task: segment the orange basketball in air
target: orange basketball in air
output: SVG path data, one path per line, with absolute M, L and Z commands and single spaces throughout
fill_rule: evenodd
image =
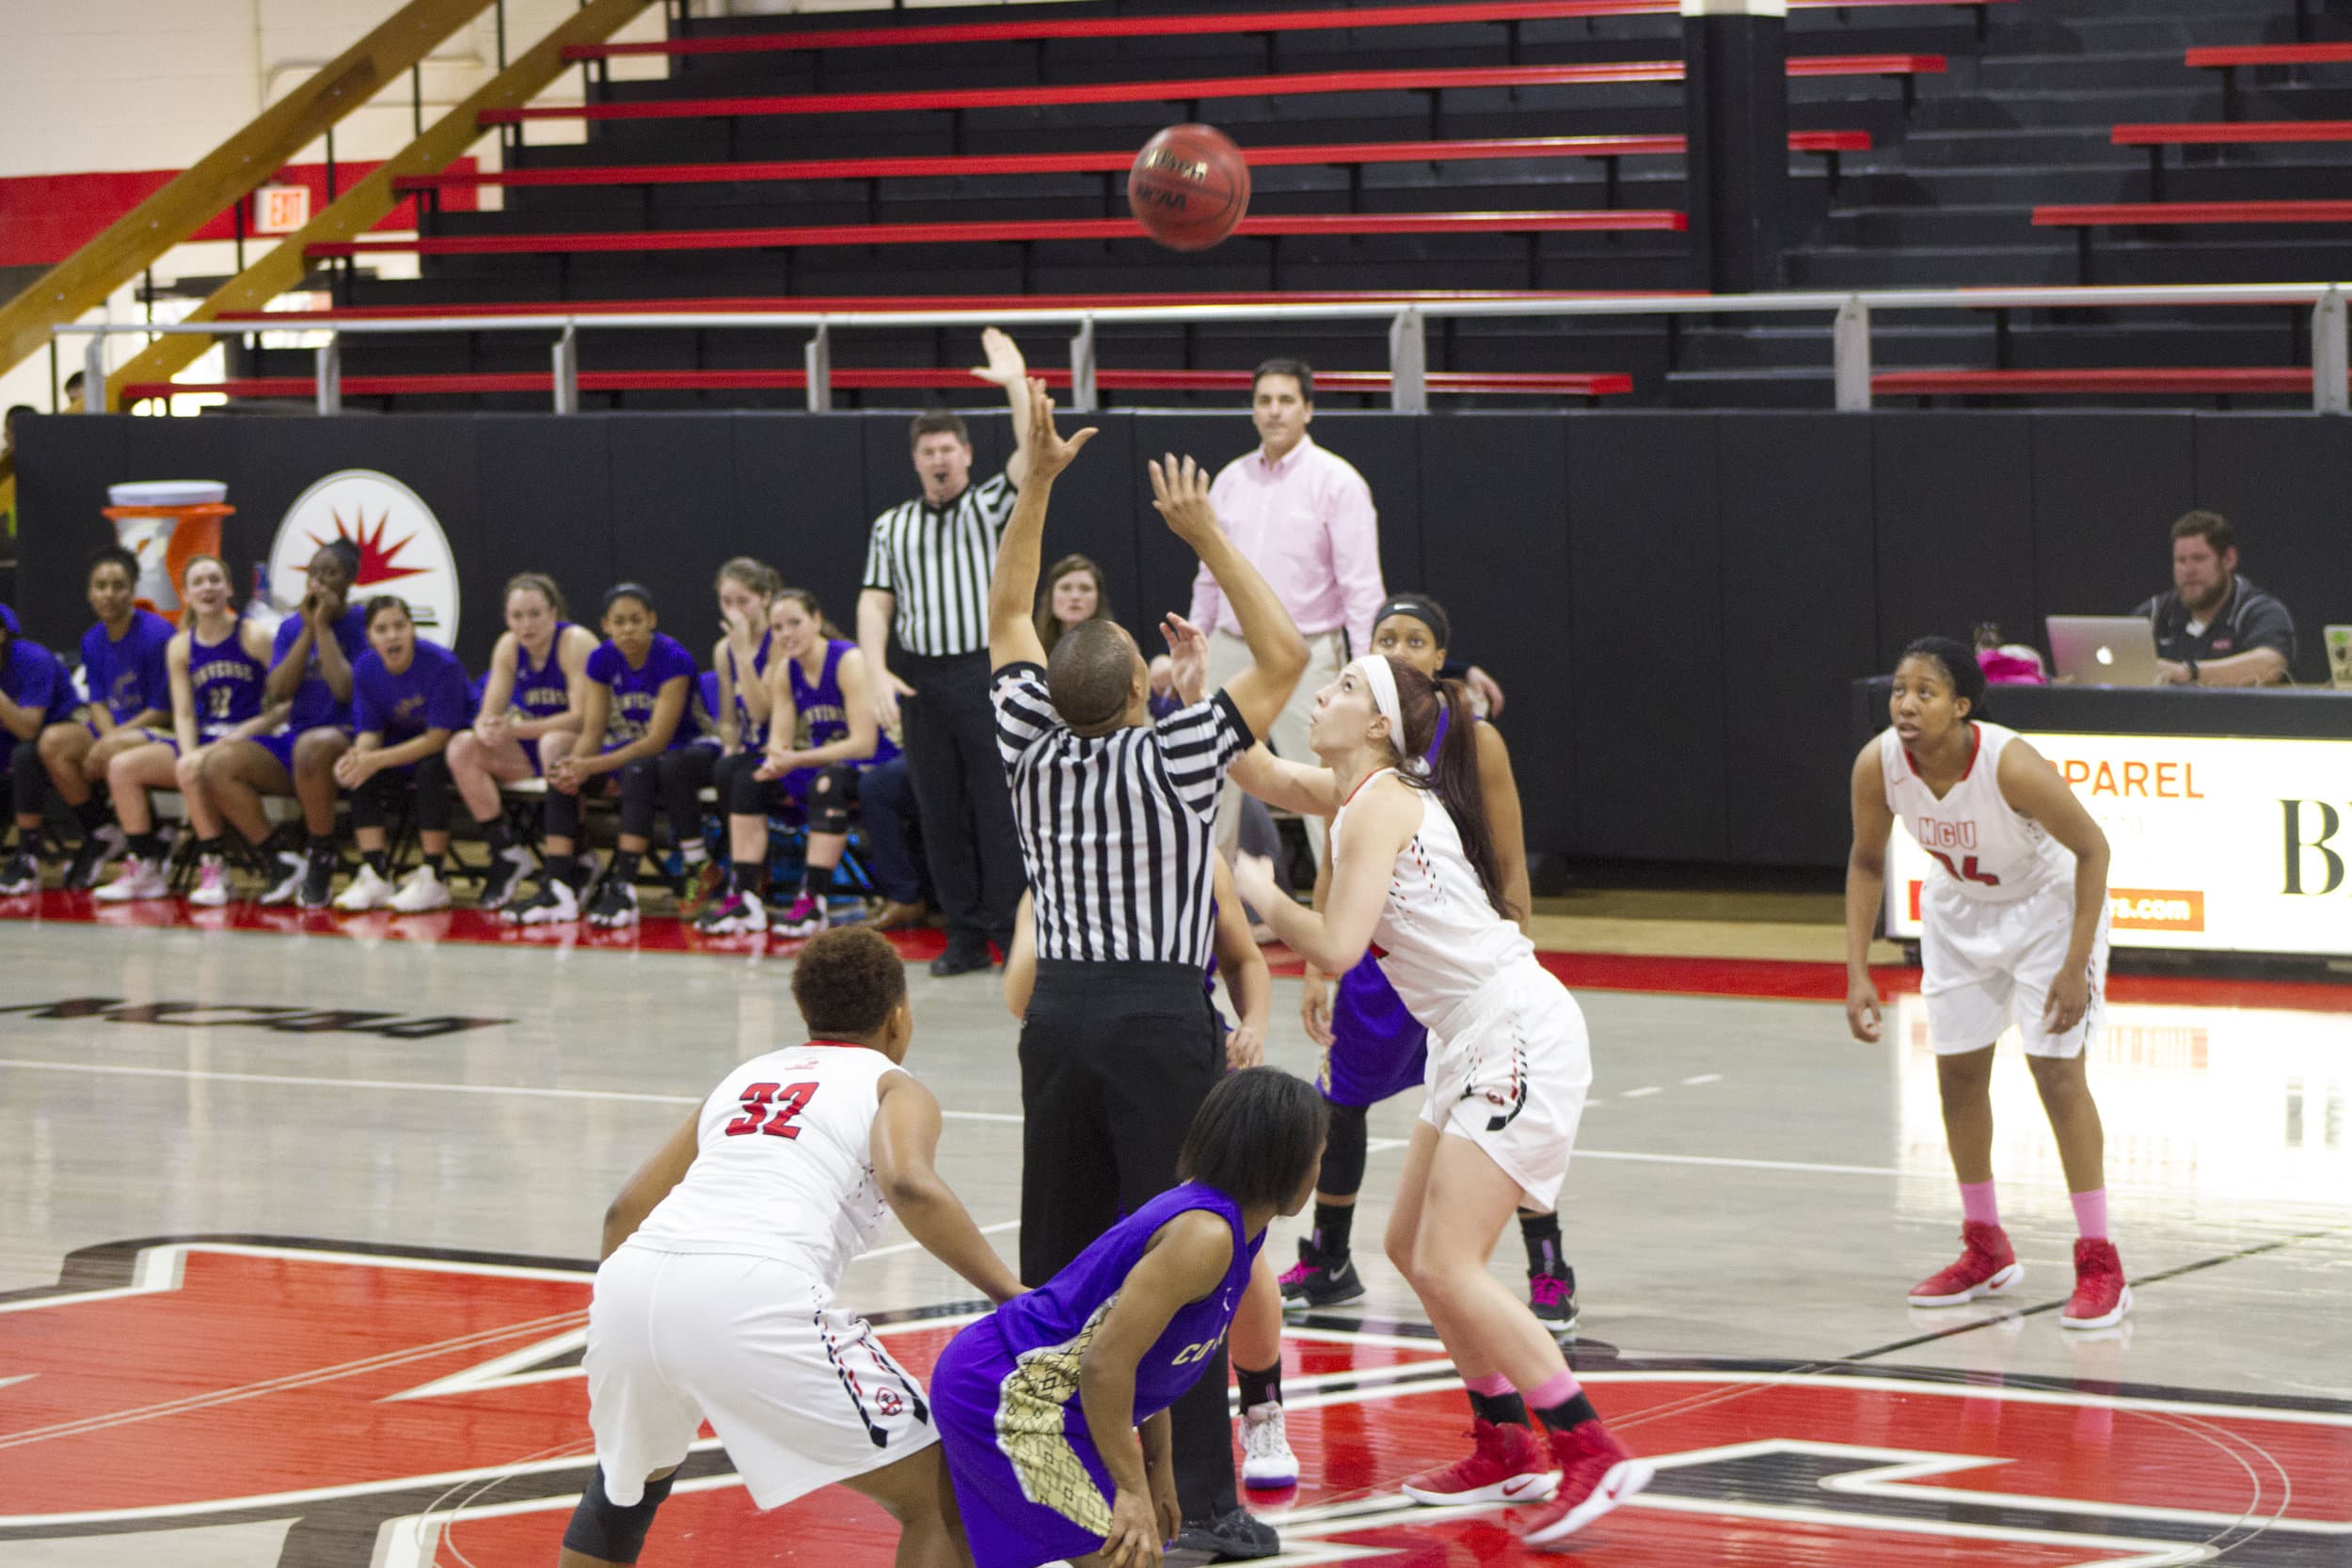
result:
M 1240 149 L 1221 132 L 1206 124 L 1185 123 L 1164 128 L 1144 146 L 1132 166 L 1127 192 L 1133 214 L 1156 242 L 1178 251 L 1200 251 L 1216 245 L 1231 235 L 1247 212 L 1251 188 L 1248 168 Z

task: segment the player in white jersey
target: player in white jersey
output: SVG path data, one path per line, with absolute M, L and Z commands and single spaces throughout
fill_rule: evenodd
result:
M 756 1505 L 764 1511 L 836 1481 L 876 1500 L 899 1521 L 898 1568 L 969 1568 L 970 1562 L 925 1395 L 856 1315 L 834 1302 L 842 1269 L 869 1245 L 892 1212 L 926 1249 L 999 1305 L 1022 1289 L 932 1166 L 942 1115 L 930 1092 L 900 1069 L 914 1032 L 901 959 L 880 935 L 848 927 L 816 938 L 799 955 L 791 985 L 811 1041 L 758 1056 L 736 1069 L 628 1184 L 608 1212 L 584 1353 L 598 1466 L 565 1532 L 560 1568 L 634 1563 L 674 1472 L 707 1418 Z
M 1309 738 L 1323 767 L 1282 762 L 1259 744 L 1233 765 L 1233 780 L 1270 804 L 1330 819 L 1331 879 L 1320 912 L 1302 909 L 1276 886 L 1268 862 L 1248 856 L 1235 872 L 1240 893 L 1295 952 L 1325 973 L 1344 973 L 1371 951 L 1405 1006 L 1430 1033 L 1425 1095 L 1385 1241 L 1387 1254 L 1411 1284 L 1468 1386 L 1475 1449 L 1465 1460 L 1406 1480 L 1406 1494 L 1427 1503 L 1524 1502 L 1543 1505 L 1520 1538 L 1543 1545 L 1579 1529 L 1647 1484 L 1653 1472 L 1604 1429 L 1543 1322 L 1486 1269 L 1491 1251 L 1520 1206 L 1554 1207 L 1592 1075 L 1581 1012 L 1507 914 L 1481 791 L 1476 738 L 1464 689 L 1384 655 L 1356 659 L 1317 694 Z M 1446 712 L 1454 715 L 1430 768 L 1422 763 Z
M 1923 981 L 1947 1136 L 1963 1199 L 1963 1256 L 1910 1291 L 1912 1306 L 1947 1307 L 2013 1290 L 2023 1276 L 1994 1204 L 1990 1085 L 1995 1041 L 2012 1024 L 2017 1028 L 2058 1148 L 2080 1232 L 2074 1250 L 2075 1286 L 2059 1322 L 2072 1329 L 2107 1328 L 2126 1315 L 2132 1297 L 2106 1226 L 2102 1121 L 2086 1079 L 2086 1045 L 2100 1027 L 2108 944 L 2108 846 L 2103 832 L 2057 772 L 2021 736 L 1981 721 L 1986 680 L 1972 652 L 1952 639 L 1922 638 L 1907 648 L 1895 673 L 1888 728 L 1861 748 L 1851 774 L 1853 838 L 1847 878 L 1848 1019 L 1855 1038 L 1873 1043 L 1882 1037 L 1880 1001 L 1866 955 L 1884 897 L 1884 849 L 1898 817 L 1936 863 L 1921 893 Z

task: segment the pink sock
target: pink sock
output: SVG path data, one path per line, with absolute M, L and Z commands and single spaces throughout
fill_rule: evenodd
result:
M 1471 1392 L 1487 1397 L 1496 1397 L 1513 1392 L 1508 1378 L 1498 1373 L 1480 1377 L 1464 1378 L 1465 1385 Z
M 1522 1398 L 1531 1410 L 1549 1410 L 1574 1398 L 1581 1392 L 1581 1386 L 1572 1371 L 1564 1370 L 1533 1389 L 1522 1390 Z
M 1998 1227 L 1999 1222 L 1993 1180 L 1977 1183 L 1960 1183 L 1964 1221 Z
M 2077 1220 L 2080 1236 L 2090 1240 L 2107 1240 L 2106 1202 L 2105 1188 L 2070 1195 Z

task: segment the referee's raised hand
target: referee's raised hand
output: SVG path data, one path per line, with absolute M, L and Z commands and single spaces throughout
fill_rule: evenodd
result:
M 1043 379 L 1030 379 L 1028 461 L 1025 480 L 1049 480 L 1068 467 L 1084 446 L 1098 433 L 1095 427 L 1079 429 L 1065 442 L 1055 428 L 1053 403 Z

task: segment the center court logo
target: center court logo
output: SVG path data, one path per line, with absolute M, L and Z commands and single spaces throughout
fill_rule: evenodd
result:
M 277 532 L 268 562 L 273 602 L 279 610 L 292 613 L 307 590 L 307 566 L 318 548 L 341 537 L 358 547 L 361 559 L 349 599 L 357 605 L 379 594 L 395 594 L 406 601 L 421 635 L 444 647 L 454 647 L 459 629 L 460 590 L 450 543 L 435 514 L 412 489 L 386 473 L 355 467 L 331 473 L 310 486 L 289 509 Z

